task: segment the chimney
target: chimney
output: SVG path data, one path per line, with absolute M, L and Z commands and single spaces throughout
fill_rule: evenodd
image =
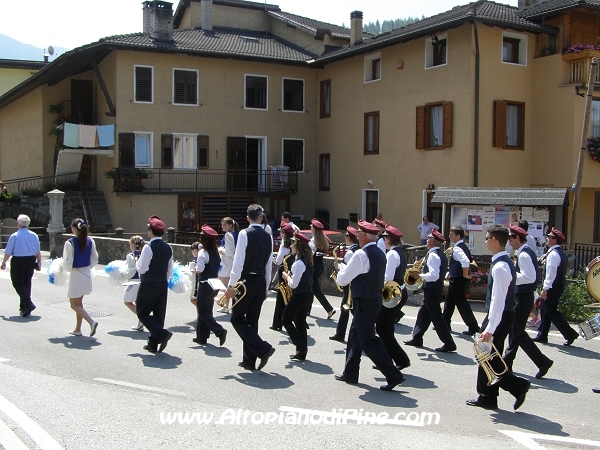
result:
M 212 31 L 213 27 L 212 26 L 212 14 L 213 0 L 201 0 L 201 26 L 202 30 L 207 31 Z
M 172 3 L 156 0 L 146 1 L 143 4 L 143 32 L 150 35 L 150 38 L 173 42 L 173 16 Z
M 351 26 L 350 37 L 350 44 L 351 46 L 362 43 L 363 37 L 363 15 L 362 11 L 353 11 L 350 15 Z
M 520 10 L 524 9 L 533 5 L 534 1 L 532 0 L 519 0 L 518 3 L 518 9 Z

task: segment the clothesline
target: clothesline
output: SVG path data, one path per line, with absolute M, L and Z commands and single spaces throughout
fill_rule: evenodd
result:
M 65 147 L 78 148 L 93 148 L 114 146 L 115 142 L 114 129 L 114 124 L 106 125 L 81 125 L 68 123 L 64 123 L 64 129 L 63 144 Z

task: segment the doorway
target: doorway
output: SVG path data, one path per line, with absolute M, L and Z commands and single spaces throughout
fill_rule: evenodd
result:
M 368 222 L 372 222 L 376 217 L 379 210 L 379 190 L 370 190 L 364 189 L 362 197 L 362 216 L 364 220 Z
M 266 188 L 266 137 L 259 137 L 252 136 L 248 137 L 228 137 L 227 160 L 227 184 L 228 190 L 237 191 L 264 191 Z

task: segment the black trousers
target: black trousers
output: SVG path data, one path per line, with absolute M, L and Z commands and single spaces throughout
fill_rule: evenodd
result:
M 515 295 L 516 301 L 513 324 L 508 336 L 508 345 L 504 354 L 504 359 L 511 370 L 519 347 L 521 347 L 534 364 L 539 368 L 549 365 L 550 360 L 539 349 L 526 331 L 526 327 L 529 316 L 534 303 L 534 292 L 529 293 L 519 293 Z
M 470 306 L 466 298 L 466 294 L 470 281 L 462 276 L 460 277 L 451 278 L 444 305 L 443 316 L 450 329 L 451 327 L 451 320 L 456 306 L 462 319 L 470 332 L 475 332 L 480 328 Z
M 288 333 L 290 339 L 295 346 L 297 352 L 302 352 L 307 350 L 307 331 L 306 320 L 313 297 L 312 292 L 294 292 L 290 300 L 284 309 L 282 321 L 283 325 Z
M 349 286 L 343 286 L 343 295 L 340 307 L 340 313 L 337 326 L 335 335 L 343 340 L 345 338 L 347 327 L 349 320 L 350 314 L 350 310 L 344 308 L 344 305 L 347 303 L 349 290 Z
M 283 297 L 280 290 L 278 288 L 276 296 L 276 302 L 273 317 L 272 324 L 272 328 L 279 330 L 281 330 L 282 326 L 282 318 L 284 310 L 286 306 L 284 302 Z M 312 296 L 311 299 L 312 302 Z
M 211 330 L 217 337 L 225 329 L 215 319 L 213 315 L 214 299 L 218 291 L 213 290 L 209 284 L 205 282 L 206 283 L 198 283 L 197 302 L 196 306 L 198 315 L 198 319 L 196 331 L 196 336 L 200 341 L 205 341 L 209 338 Z
M 352 380 L 358 380 L 361 357 L 363 351 L 373 362 L 383 374 L 390 385 L 396 383 L 403 377 L 401 373 L 394 364 L 383 342 L 375 332 L 375 325 L 380 311 L 382 307 L 382 299 L 369 300 L 361 298 L 357 298 L 353 300 L 354 305 L 353 310 L 354 317 L 351 324 L 346 352 L 346 360 L 343 375 Z
M 261 338 L 258 333 L 258 323 L 263 303 L 266 296 L 266 281 L 264 276 L 257 275 L 245 277 L 246 295 L 232 310 L 230 322 L 243 342 L 243 362 L 250 367 L 255 367 L 256 359 L 262 356 L 273 347 Z
M 478 366 L 477 381 L 477 391 L 480 396 L 491 398 L 495 400 L 499 394 L 499 388 L 509 392 L 516 397 L 523 393 L 527 386 L 527 380 L 521 377 L 514 375 L 511 370 L 501 376 L 500 381 L 491 386 L 487 386 L 488 380 L 487 376 L 481 366 Z M 514 315 L 513 311 L 505 311 L 499 324 L 492 336 L 492 341 L 496 347 L 500 355 L 502 355 L 506 338 L 512 327 Z M 497 358 L 493 358 L 490 363 L 493 370 L 500 374 L 504 368 L 502 362 Z M 487 326 L 489 321 L 487 315 L 481 326 L 480 331 L 483 332 Z
M 413 331 L 413 340 L 422 342 L 424 335 L 432 322 L 439 338 L 444 344 L 450 347 L 457 348 L 454 342 L 447 324 L 444 320 L 441 309 L 440 304 L 441 297 L 443 293 L 443 288 L 428 288 L 423 290 L 424 294 L 424 298 L 423 303 L 418 312 L 416 322 Z
M 553 323 L 565 339 L 572 339 L 578 337 L 578 332 L 572 328 L 562 314 L 558 310 L 558 306 L 560 298 L 564 292 L 565 286 L 559 286 L 548 290 L 546 299 L 542 301 L 541 310 L 541 321 L 538 330 L 538 337 L 547 340 L 551 324 Z
M 32 306 L 31 295 L 32 278 L 34 271 L 37 266 L 37 261 L 36 256 L 13 256 L 11 259 L 10 273 L 12 284 L 20 299 L 20 311 L 24 311 Z
M 157 282 L 141 282 L 136 300 L 136 309 L 138 318 L 148 330 L 152 334 L 148 339 L 148 345 L 156 346 L 170 333 L 164 327 L 167 306 L 168 284 L 167 280 Z
M 312 290 L 314 295 L 325 310 L 328 313 L 333 310 L 332 306 L 328 301 L 324 293 L 322 292 L 319 281 L 320 276 L 323 274 L 324 270 L 323 256 L 314 256 L 313 277 L 313 281 Z
M 398 312 L 403 306 L 402 302 L 401 302 L 393 308 L 382 307 L 377 319 L 376 326 L 376 331 L 383 342 L 389 354 L 396 366 L 401 367 L 408 367 L 410 364 L 410 359 L 406 353 L 399 344 L 395 336 L 395 325 Z M 403 291 L 403 297 L 407 296 L 405 288 Z

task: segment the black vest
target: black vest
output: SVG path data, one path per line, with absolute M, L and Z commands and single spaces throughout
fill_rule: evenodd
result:
M 549 251 L 555 251 L 559 254 L 560 258 L 560 263 L 557 268 L 556 275 L 551 288 L 564 287 L 566 284 L 566 279 L 567 263 L 568 261 L 567 256 L 563 249 L 559 246 Z M 544 267 L 543 276 L 545 280 L 546 274 L 546 264 Z
M 463 270 L 462 266 L 460 262 L 451 257 L 449 261 L 449 278 L 459 278 L 463 277 Z M 467 246 L 464 242 L 461 242 L 455 246 L 460 248 L 465 254 L 470 263 L 471 259 L 472 261 L 472 256 Z
M 423 288 L 424 289 L 442 289 L 443 285 L 448 269 L 448 261 L 446 257 L 444 252 L 438 247 L 432 249 L 439 257 L 441 261 L 438 280 L 431 282 L 425 282 Z M 423 273 L 429 273 L 429 268 L 426 261 L 423 268 Z M 427 255 L 427 259 L 430 257 Z
M 508 255 L 503 255 L 491 263 L 490 268 L 486 298 L 485 305 L 485 310 L 488 312 L 491 304 L 491 297 L 492 293 L 493 283 L 492 269 L 495 264 L 502 261 L 507 263 L 512 275 L 512 279 L 510 284 L 507 290 L 505 301 L 504 311 L 514 311 L 515 303 L 515 291 L 516 269 Z
M 537 256 L 533 250 L 527 246 L 521 251 L 528 254 L 533 264 L 535 272 L 535 282 L 531 283 L 519 285 L 515 285 L 515 291 L 517 294 L 524 293 L 531 293 L 535 291 L 537 287 L 538 281 L 538 267 Z M 519 262 L 517 257 L 516 268 L 516 272 L 520 272 Z
M 241 274 L 241 279 L 255 275 L 265 276 L 265 267 L 271 258 L 272 246 L 271 236 L 263 229 L 259 227 L 251 226 L 246 229 L 247 239 L 247 245 L 243 268 Z
M 351 282 L 351 290 L 353 298 L 361 298 L 369 300 L 381 300 L 384 282 L 386 265 L 386 256 L 375 244 L 367 246 L 363 248 L 369 260 L 370 269 L 367 273 L 361 274 L 354 278 Z
M 151 241 L 149 244 L 152 251 L 152 258 L 147 272 L 140 275 L 141 282 L 166 282 L 167 280 L 168 265 L 169 261 L 172 256 L 172 250 L 170 246 L 160 238 Z
M 221 259 L 218 253 L 216 254 L 209 254 L 209 262 L 205 266 L 203 272 L 199 274 L 199 281 L 203 281 L 207 280 L 211 278 L 216 278 L 218 274 Z
M 303 274 L 297 287 L 292 291 L 295 292 L 304 293 L 308 292 L 312 292 L 313 278 L 314 266 L 309 267 L 306 263 L 304 259 L 299 259 L 305 266 L 305 270 Z
M 404 284 L 404 278 L 407 266 L 405 255 L 402 247 L 395 247 L 390 250 L 396 251 L 400 258 L 400 265 L 396 269 L 393 280 L 401 286 Z

